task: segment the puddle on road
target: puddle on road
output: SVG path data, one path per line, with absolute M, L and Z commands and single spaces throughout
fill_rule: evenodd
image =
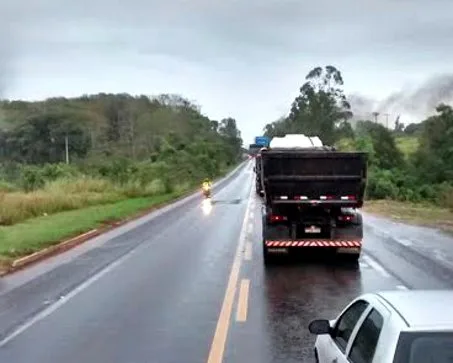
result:
M 216 204 L 233 205 L 239 205 L 242 201 L 242 199 L 240 198 L 236 199 L 228 200 L 215 200 L 215 199 L 211 201 L 211 204 Z

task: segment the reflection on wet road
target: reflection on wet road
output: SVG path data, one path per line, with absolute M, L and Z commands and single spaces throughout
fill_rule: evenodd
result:
M 202 210 L 204 215 L 209 215 L 211 213 L 212 209 L 212 201 L 209 197 L 209 199 L 204 199 L 201 205 Z
M 295 260 L 265 268 L 262 261 L 261 236 L 261 200 L 252 193 L 253 175 L 250 162 L 221 185 L 214 187 L 212 199 L 203 200 L 198 194 L 165 211 L 156 213 L 130 226 L 96 239 L 82 247 L 29 270 L 7 278 L 0 285 L 0 362 L 68 363 L 77 362 L 117 363 L 132 362 L 206 362 L 210 363 L 231 362 L 313 362 L 313 337 L 308 333 L 307 326 L 312 319 L 320 317 L 331 318 L 351 299 L 363 292 L 390 289 L 452 287 L 446 271 L 437 271 L 436 265 L 404 249 L 408 247 L 384 237 L 368 226 L 365 235 L 364 252 L 358 264 L 344 264 L 314 256 L 303 256 Z
M 369 255 L 365 252 L 358 264 L 344 263 L 320 256 L 299 256 L 291 260 L 284 260 L 280 263 L 265 268 L 262 262 L 261 248 L 260 199 L 253 196 L 251 215 L 253 228 L 249 230 L 246 239 L 252 241 L 252 251 L 243 250 L 244 262 L 241 271 L 241 278 L 250 279 L 250 289 L 248 319 L 246 323 L 234 324 L 231 328 L 225 356 L 225 362 L 241 362 L 246 356 L 247 362 L 312 362 L 314 337 L 309 334 L 307 327 L 311 320 L 318 317 L 333 318 L 349 300 L 364 292 L 389 289 L 405 289 L 404 284 L 390 273 Z

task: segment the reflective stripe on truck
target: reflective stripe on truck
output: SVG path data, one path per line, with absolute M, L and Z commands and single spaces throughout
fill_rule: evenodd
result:
M 288 240 L 266 240 L 265 243 L 266 247 L 331 247 L 356 248 L 362 246 L 362 240 L 296 240 L 292 241 Z

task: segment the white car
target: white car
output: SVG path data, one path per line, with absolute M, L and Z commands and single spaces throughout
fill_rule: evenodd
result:
M 341 313 L 335 320 L 315 320 L 310 323 L 309 328 L 310 332 L 317 335 L 315 346 L 315 356 L 318 363 L 451 363 L 453 359 L 453 290 L 414 290 L 412 291 L 393 291 L 364 294 L 353 300 Z

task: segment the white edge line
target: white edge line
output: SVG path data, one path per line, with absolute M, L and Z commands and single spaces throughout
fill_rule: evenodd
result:
M 100 271 L 83 282 L 74 289 L 70 291 L 67 295 L 61 298 L 57 301 L 40 312 L 35 316 L 21 325 L 10 334 L 0 341 L 0 348 L 24 332 L 38 322 L 50 315 L 69 301 L 81 292 L 97 281 L 101 278 L 106 274 L 111 271 L 125 261 L 133 253 L 138 250 L 134 248 L 134 249 L 130 251 L 121 257 L 117 260 L 107 266 Z
M 409 288 L 405 286 L 400 284 L 401 285 L 397 285 L 396 288 L 399 290 L 409 290 Z
M 412 241 L 408 240 L 409 239 L 394 238 L 395 241 L 403 245 L 408 247 L 409 246 L 413 245 Z
M 363 258 L 364 262 L 365 262 L 372 268 L 381 274 L 382 276 L 387 277 L 391 277 L 391 275 L 387 272 L 383 266 L 369 256 L 368 255 L 364 255 Z
M 362 258 L 364 263 L 378 272 L 385 277 L 391 277 L 391 275 L 384 267 L 371 257 L 365 254 Z M 399 290 L 410 290 L 408 287 L 400 283 L 394 287 Z
M 100 271 L 83 282 L 74 289 L 69 292 L 68 294 L 46 308 L 29 320 L 22 324 L 10 334 L 0 341 L 0 348 L 4 346 L 9 342 L 24 332 L 37 323 L 50 315 L 84 290 L 104 276 L 106 274 L 114 269 L 124 262 L 128 258 L 139 249 L 135 248 L 130 251 L 115 261 L 108 265 Z M 167 207 L 171 207 L 186 199 L 190 199 L 194 195 L 191 195 Z M 245 212 L 248 213 L 249 205 Z M 240 167 L 238 166 L 234 171 Z

